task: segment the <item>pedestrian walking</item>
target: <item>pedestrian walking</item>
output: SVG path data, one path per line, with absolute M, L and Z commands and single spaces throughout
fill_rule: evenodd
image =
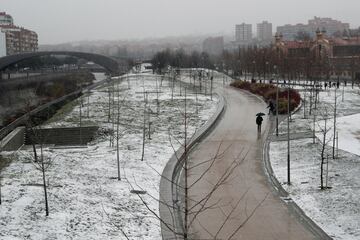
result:
M 269 113 L 273 113 L 274 115 L 275 110 L 274 112 L 275 108 L 275 105 L 272 100 L 269 100 L 269 104 L 268 104 L 267 108 L 269 108 L 268 116 L 269 115 L 271 114 Z
M 261 127 L 263 119 L 261 116 L 262 115 L 258 115 L 256 119 L 257 129 L 258 129 L 258 133 L 261 133 Z

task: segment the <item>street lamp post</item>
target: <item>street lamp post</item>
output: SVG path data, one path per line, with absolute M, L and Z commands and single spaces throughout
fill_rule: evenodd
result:
M 287 110 L 288 114 L 287 119 L 287 184 L 290 185 L 290 81 L 288 81 L 288 93 L 287 91 L 288 99 L 288 103 Z
M 264 84 L 266 80 L 266 73 L 268 69 L 269 62 L 267 60 L 265 63 L 266 68 L 265 66 L 264 75 Z
M 277 67 L 278 66 L 274 65 L 274 73 L 275 71 L 277 75 L 276 78 L 276 136 L 278 136 L 278 115 L 279 99 L 279 79 L 277 71 Z
M 253 70 L 252 81 L 254 79 L 255 75 L 255 68 L 256 64 L 255 66 L 256 62 L 255 60 L 251 63 L 253 63 Z

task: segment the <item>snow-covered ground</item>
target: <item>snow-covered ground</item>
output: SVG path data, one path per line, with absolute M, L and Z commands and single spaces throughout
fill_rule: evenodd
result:
M 131 239 L 160 239 L 160 222 L 146 207 L 136 194 L 129 193 L 132 189 L 148 191 L 143 197 L 150 210 L 158 213 L 158 203 L 160 175 L 166 163 L 183 140 L 184 132 L 184 121 L 181 114 L 185 109 L 184 90 L 180 96 L 178 84 L 173 94 L 169 82 L 159 76 L 149 74 L 141 75 L 132 74 L 118 80 L 114 84 L 96 89 L 82 97 L 83 106 L 81 108 L 83 126 L 98 125 L 100 130 L 96 139 L 85 147 L 69 148 L 60 148 L 53 146 L 45 146 L 44 156 L 53 160 L 53 164 L 46 173 L 48 186 L 50 215 L 45 218 L 41 172 L 37 170 L 32 162 L 32 148 L 26 146 L 16 153 L 4 152 L 2 154 L 13 159 L 12 163 L 1 172 L 2 196 L 3 203 L 0 207 L 0 239 L 125 239 L 123 232 Z M 188 135 L 192 134 L 215 112 L 218 99 L 214 96 L 212 102 L 209 95 L 193 94 L 189 88 L 187 92 Z M 80 112 L 80 98 L 65 107 L 44 125 L 44 127 L 59 126 L 79 126 Z M 116 123 L 118 108 L 120 112 L 119 127 L 120 136 L 119 140 L 121 175 L 121 181 L 117 181 L 116 141 L 110 146 L 110 133 L 118 127 Z M 151 140 L 146 130 L 146 139 L 144 161 L 141 161 L 144 112 L 144 95 L 147 95 L 148 102 L 146 110 L 146 126 L 150 125 Z M 111 122 L 108 121 L 109 107 L 109 98 L 111 103 Z
M 344 150 L 355 154 L 359 156 L 360 158 L 360 114 L 353 114 L 355 115 L 345 116 L 337 119 L 338 130 L 338 134 L 339 140 L 338 145 L 339 149 L 343 149 Z
M 324 177 L 324 184 L 332 188 L 320 191 L 320 184 L 321 146 L 320 142 L 321 136 L 320 128 L 324 127 L 323 115 L 318 114 L 315 125 L 317 138 L 315 145 L 312 138 L 305 138 L 291 141 L 291 185 L 284 184 L 287 180 L 287 142 L 275 141 L 270 144 L 270 159 L 275 175 L 289 193 L 292 198 L 304 211 L 312 219 L 331 236 L 335 239 L 343 240 L 360 239 L 360 190 L 358 186 L 360 179 L 360 127 L 359 123 L 360 117 L 360 96 L 358 87 L 348 86 L 337 90 L 337 122 L 336 127 L 339 138 L 339 147 L 338 158 L 332 159 L 332 140 L 325 149 L 325 156 L 329 163 L 324 165 L 325 172 Z M 311 132 L 313 128 L 313 117 L 309 115 L 309 101 L 306 105 L 305 117 L 303 108 L 292 116 L 293 120 L 290 124 L 291 133 Z M 319 112 L 327 109 L 329 119 L 326 127 L 330 128 L 327 137 L 331 138 L 333 134 L 333 116 L 335 97 L 335 89 L 331 89 L 320 93 L 320 103 L 317 107 Z M 279 127 L 279 133 L 285 133 L 287 128 L 287 122 L 283 121 Z M 344 99 L 341 98 L 344 91 Z M 328 176 L 326 173 L 328 168 Z

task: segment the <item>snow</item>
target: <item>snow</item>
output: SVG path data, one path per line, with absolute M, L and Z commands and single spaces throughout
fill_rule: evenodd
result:
M 359 126 L 360 120 L 360 114 L 354 114 L 356 115 L 352 115 L 343 117 L 337 119 L 337 128 L 339 140 L 338 146 L 340 150 L 341 149 L 357 155 L 360 156 L 360 124 Z
M 129 192 L 133 189 L 148 191 L 142 198 L 154 212 L 158 212 L 158 204 L 160 174 L 174 151 L 169 141 L 171 137 L 175 150 L 180 146 L 176 139 L 182 142 L 184 134 L 184 122 L 180 112 L 184 110 L 184 92 L 180 96 L 177 84 L 172 101 L 169 82 L 157 75 L 145 74 L 130 74 L 117 80 L 113 85 L 98 88 L 82 96 L 83 105 L 81 109 L 83 119 L 82 126 L 97 125 L 101 128 L 96 139 L 85 147 L 61 148 L 54 146 L 44 146 L 44 156 L 53 160 L 53 164 L 46 172 L 49 198 L 50 215 L 45 217 L 43 194 L 41 172 L 37 170 L 32 162 L 32 147 L 26 146 L 16 152 L 3 152 L 2 155 L 13 159 L 12 163 L 1 172 L 2 196 L 3 203 L 0 207 L 0 239 L 126 239 L 121 230 L 131 239 L 160 239 L 160 222 L 146 207 L 137 195 Z M 218 99 L 214 94 L 213 100 L 203 94 L 193 94 L 189 88 L 187 94 L 188 125 L 188 135 L 192 134 L 215 112 Z M 119 147 L 120 151 L 121 181 L 117 180 L 116 148 L 111 146 L 108 132 L 116 128 L 116 124 L 108 121 L 108 89 L 114 96 L 110 98 L 115 104 L 120 103 L 120 134 Z M 67 105 L 42 127 L 63 126 L 79 126 L 80 98 Z M 159 90 L 159 106 L 156 101 L 157 93 L 149 93 L 147 111 L 151 111 L 151 139 L 146 139 L 144 162 L 141 160 L 142 134 L 144 102 L 144 91 L 154 91 Z M 111 120 L 116 121 L 117 107 L 111 107 Z
M 335 88 L 320 92 L 320 103 L 317 107 L 318 114 L 315 125 L 317 139 L 314 145 L 313 139 L 304 137 L 296 140 L 292 140 L 290 144 L 291 168 L 291 185 L 287 185 L 287 141 L 273 141 L 270 145 L 270 158 L 273 170 L 277 178 L 291 197 L 304 211 L 314 221 L 326 232 L 335 239 L 340 240 L 360 239 L 360 190 L 358 186 L 360 179 L 360 158 L 359 154 L 360 148 L 360 128 L 358 124 L 360 119 L 360 93 L 358 87 L 352 88 L 348 86 L 337 90 L 337 113 L 336 128 L 339 135 L 339 149 L 337 158 L 332 159 L 332 141 L 325 147 L 324 183 L 331 188 L 320 190 L 321 140 L 321 130 L 324 126 L 324 117 L 328 117 L 327 124 L 329 131 L 327 135 L 328 140 L 332 139 L 333 133 L 333 120 L 335 96 Z M 290 133 L 311 133 L 313 126 L 313 117 L 308 115 L 309 111 L 309 102 L 307 102 L 305 116 L 303 108 L 293 115 L 290 124 Z M 286 133 L 287 121 L 280 123 L 279 133 Z M 327 115 L 318 113 L 325 110 L 329 111 Z M 328 166 L 328 176 L 326 179 L 326 170 Z M 326 164 L 327 158 L 329 162 Z

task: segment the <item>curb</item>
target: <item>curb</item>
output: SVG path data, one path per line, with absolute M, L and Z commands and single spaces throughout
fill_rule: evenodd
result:
M 181 200 L 179 200 L 179 190 L 177 186 L 179 182 L 184 162 L 184 148 L 180 147 L 172 156 L 166 165 L 161 176 L 160 185 L 160 202 L 159 207 L 161 226 L 161 231 L 162 239 L 182 239 L 183 228 L 182 219 L 182 214 L 179 210 Z M 208 121 L 197 130 L 188 142 L 188 152 L 190 152 L 194 146 L 208 134 L 210 133 L 224 112 L 226 106 L 224 97 L 217 91 L 214 93 L 219 96 L 219 100 L 217 108 L 215 112 Z M 173 229 L 169 229 L 170 226 Z
M 290 213 L 294 215 L 306 229 L 307 229 L 318 239 L 331 240 L 333 239 L 310 218 L 304 212 L 293 200 L 289 198 L 289 193 L 283 188 L 281 184 L 276 177 L 273 171 L 270 160 L 269 151 L 271 140 L 270 138 L 275 128 L 274 120 L 269 119 L 269 124 L 267 128 L 267 137 L 265 141 L 263 147 L 263 157 L 264 171 L 269 183 L 275 192 L 287 207 Z M 302 103 L 298 108 L 291 113 L 293 114 L 300 110 Z M 286 119 L 281 119 L 279 124 L 284 120 Z

